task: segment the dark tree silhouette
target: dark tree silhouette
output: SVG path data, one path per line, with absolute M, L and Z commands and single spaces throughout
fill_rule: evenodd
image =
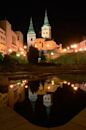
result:
M 27 54 L 28 59 L 29 63 L 38 63 L 39 52 L 38 49 L 32 46 L 31 45 Z

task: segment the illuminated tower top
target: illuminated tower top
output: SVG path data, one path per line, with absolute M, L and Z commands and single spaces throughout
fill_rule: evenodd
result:
M 46 38 L 51 39 L 51 26 L 50 26 L 47 14 L 47 11 L 45 11 L 44 23 L 41 29 L 41 34 L 42 38 Z
M 45 12 L 44 22 L 44 26 L 45 25 L 49 26 L 49 22 L 47 14 L 47 9 Z
M 36 39 L 36 35 L 33 25 L 32 19 L 31 17 L 30 22 L 29 29 L 27 33 L 27 44 L 29 49 L 29 46 L 31 46 L 35 40 Z
M 28 32 L 35 32 L 34 29 L 33 25 L 32 18 L 30 20 L 30 24 Z

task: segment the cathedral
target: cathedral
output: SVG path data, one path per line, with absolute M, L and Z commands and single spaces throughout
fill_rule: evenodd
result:
M 51 26 L 50 26 L 47 14 L 47 11 L 45 11 L 44 23 L 42 27 L 41 28 L 41 37 L 40 38 L 36 38 L 36 34 L 33 26 L 32 17 L 30 20 L 30 24 L 29 29 L 27 33 L 27 41 L 28 51 L 29 49 L 29 48 L 31 45 L 35 47 L 40 51 L 49 52 L 50 51 L 52 55 L 53 56 L 54 55 L 55 56 L 57 56 L 53 54 L 58 52 L 57 51 L 61 49 L 61 46 L 56 44 L 57 43 L 53 40 L 52 39 L 51 30 Z

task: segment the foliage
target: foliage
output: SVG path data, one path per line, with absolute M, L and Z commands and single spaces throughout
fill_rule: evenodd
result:
M 41 62 L 46 62 L 46 57 L 43 51 L 42 50 L 41 57 Z
M 3 61 L 3 55 L 4 54 L 0 53 L 0 63 L 4 62 Z
M 29 63 L 38 63 L 39 52 L 38 49 L 32 46 L 30 46 L 29 51 L 27 54 L 28 59 Z
M 66 65 L 71 64 L 86 64 L 86 52 L 79 52 L 75 53 L 69 53 L 68 55 L 68 53 L 60 56 L 59 58 L 55 59 L 55 62 L 58 64 L 66 64 L 64 65 L 68 64 Z

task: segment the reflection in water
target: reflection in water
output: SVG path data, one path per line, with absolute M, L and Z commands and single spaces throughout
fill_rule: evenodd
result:
M 6 102 L 6 105 L 10 106 L 12 109 L 14 106 L 14 110 L 21 114 L 24 117 L 31 122 L 37 125 L 47 127 L 51 127 L 58 126 L 64 124 L 70 120 L 77 114 L 85 107 L 86 107 L 86 82 L 85 80 L 81 82 L 81 81 L 79 82 L 75 80 L 71 80 L 63 78 L 58 78 L 57 76 L 54 76 L 35 81 L 21 80 L 13 80 L 9 82 L 9 86 L 6 86 L 8 89 L 0 93 L 0 105 L 2 101 L 3 102 Z M 5 95 L 5 98 L 1 98 L 4 97 Z

